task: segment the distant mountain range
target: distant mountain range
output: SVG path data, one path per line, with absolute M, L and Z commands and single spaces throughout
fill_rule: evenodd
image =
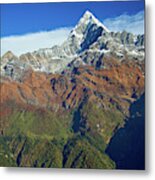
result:
M 70 33 L 67 39 L 61 46 L 57 46 L 23 54 L 19 58 L 10 51 L 3 55 L 1 59 L 1 84 L 0 89 L 1 93 L 0 126 L 0 166 L 37 167 L 52 167 L 112 169 L 123 166 L 127 162 L 122 162 L 121 166 L 117 164 L 120 159 L 127 161 L 127 157 L 116 157 L 119 152 L 113 155 L 113 146 L 120 149 L 121 143 L 109 146 L 111 140 L 121 127 L 120 134 L 126 123 L 126 121 L 131 119 L 131 106 L 135 104 L 139 98 L 144 97 L 145 87 L 145 46 L 144 35 L 134 35 L 125 31 L 115 33 L 110 31 L 87 10 L 75 27 Z M 138 107 L 145 108 L 138 103 L 134 108 L 134 115 L 140 119 L 144 119 L 144 109 L 139 110 Z M 130 165 L 136 161 L 130 153 Z M 140 169 L 144 167 L 142 164 L 139 168 L 139 162 L 132 167 Z M 135 127 L 138 131 L 139 127 L 134 124 L 135 117 L 131 127 Z M 136 134 L 132 134 L 129 147 L 132 147 L 132 138 Z M 110 146 L 110 157 L 107 153 L 106 148 Z M 125 135 L 131 131 L 128 127 Z M 122 137 L 120 135 L 115 137 Z M 109 158 L 114 157 L 114 159 Z
M 6 52 L 1 59 L 1 71 L 2 75 L 6 75 L 11 77 L 14 79 L 18 79 L 25 70 L 31 69 L 35 71 L 50 73 L 60 73 L 66 69 L 71 66 L 77 66 L 86 64 L 96 66 L 102 66 L 102 63 L 99 62 L 101 57 L 107 57 L 112 55 L 120 60 L 122 60 L 128 57 L 128 59 L 143 61 L 144 59 L 144 35 L 134 35 L 125 31 L 123 32 L 116 32 L 118 33 L 111 32 L 98 20 L 94 16 L 90 11 L 86 11 L 75 27 L 70 33 L 66 41 L 60 46 L 55 46 L 51 48 L 41 49 L 33 52 L 29 52 L 18 57 L 11 52 Z

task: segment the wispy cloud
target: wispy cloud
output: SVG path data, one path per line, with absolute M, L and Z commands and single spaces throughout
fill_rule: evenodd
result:
M 110 30 L 115 32 L 120 31 L 127 30 L 125 31 L 131 32 L 135 34 L 143 34 L 144 32 L 144 11 L 141 11 L 136 14 L 134 15 L 123 14 L 119 16 L 118 17 L 105 19 L 103 22 L 105 26 L 109 28 Z
M 48 48 L 53 46 L 54 45 L 60 45 L 67 37 L 71 29 L 70 27 L 66 28 L 62 28 L 50 31 L 40 32 L 28 34 L 23 35 L 19 36 L 13 36 L 1 38 L 1 56 L 9 50 L 11 50 L 14 54 L 19 55 L 23 53 L 30 52 L 37 50 L 41 48 Z
M 71 30 L 71 27 L 65 27 L 67 28 L 62 28 L 50 31 L 32 33 L 19 36 L 13 36 L 1 38 L 1 55 L 10 50 L 15 54 L 19 56 L 20 54 L 28 52 L 33 52 L 31 51 L 37 50 L 41 48 L 48 48 L 53 46 L 54 45 L 60 45 L 66 39 L 68 35 Z M 143 34 L 144 32 L 144 11 L 141 11 L 134 15 L 123 14 L 119 16 L 118 17 L 105 19 L 103 22 L 106 27 L 112 31 L 121 31 L 125 30 L 131 32 L 135 34 Z

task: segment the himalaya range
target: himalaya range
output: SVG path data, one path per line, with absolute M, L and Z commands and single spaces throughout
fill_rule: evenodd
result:
M 13 52 L 8 52 L 2 56 L 1 65 L 1 71 L 2 75 L 12 76 L 12 78 L 17 79 L 23 71 L 30 69 L 37 71 L 49 73 L 61 73 L 62 71 L 72 67 L 86 64 L 95 66 L 99 66 L 103 67 L 103 62 L 99 62 L 104 55 L 105 57 L 112 56 L 117 58 L 122 61 L 127 57 L 131 59 L 142 61 L 144 60 L 144 35 L 134 35 L 125 31 L 121 32 L 111 32 L 98 20 L 94 16 L 90 11 L 86 11 L 83 16 L 79 21 L 77 25 L 73 28 L 68 37 L 66 41 L 60 46 L 54 46 L 51 48 L 39 49 L 38 51 L 30 52 L 23 54 L 19 57 L 13 54 Z
M 0 90 L 1 94 L 0 111 L 0 166 L 29 167 L 77 168 L 110 169 L 144 169 L 145 164 L 144 159 L 144 118 L 145 70 L 145 40 L 144 35 L 135 35 L 126 31 L 120 32 L 112 32 L 107 28 L 87 10 L 74 28 L 73 28 L 65 42 L 61 45 L 26 53 L 18 57 L 10 51 L 3 55 L 1 59 L 1 75 Z

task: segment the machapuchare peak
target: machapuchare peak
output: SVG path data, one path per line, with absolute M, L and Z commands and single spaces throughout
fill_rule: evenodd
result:
M 105 32 L 110 32 L 110 31 L 107 27 L 102 24 L 104 23 L 102 23 L 96 18 L 94 14 L 87 10 L 86 12 L 85 10 L 85 12 L 79 21 L 76 27 L 75 28 L 83 25 L 88 26 L 92 25 L 93 24 L 98 25 L 96 26 L 102 27 Z

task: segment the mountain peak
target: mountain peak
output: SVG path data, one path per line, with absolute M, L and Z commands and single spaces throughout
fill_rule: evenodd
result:
M 92 13 L 88 10 L 86 11 L 85 12 L 80 20 L 78 24 L 84 23 L 88 24 L 92 23 L 90 24 L 95 24 L 99 26 L 100 27 L 102 27 L 105 32 L 110 32 L 108 28 L 103 25 L 104 24 L 100 22 L 93 14 L 94 13 Z
M 17 58 L 13 53 L 12 51 L 7 51 L 2 57 L 2 59 L 11 59 L 15 57 L 16 58 Z
M 83 17 L 93 17 L 93 14 L 88 10 L 84 12 L 86 13 L 83 14 Z
M 98 38 L 99 37 L 101 36 L 103 32 L 109 32 L 107 33 L 111 32 L 89 11 L 87 10 L 80 19 L 76 26 L 74 28 L 71 32 L 67 41 L 71 44 L 73 45 L 72 49 L 77 52 L 81 52 L 86 49 L 88 49 L 90 45 L 94 43 Z M 74 47 L 76 48 L 73 48 Z
M 73 42 L 73 39 L 76 39 L 77 43 L 77 45 L 81 45 L 79 46 L 83 47 L 82 43 L 84 43 L 88 40 L 90 42 L 87 42 L 87 48 L 89 43 L 89 45 L 92 44 L 100 35 L 101 37 L 102 32 L 111 32 L 89 11 L 87 10 L 80 19 L 76 26 L 74 28 L 71 32 L 68 40 L 71 39 L 71 42 Z

